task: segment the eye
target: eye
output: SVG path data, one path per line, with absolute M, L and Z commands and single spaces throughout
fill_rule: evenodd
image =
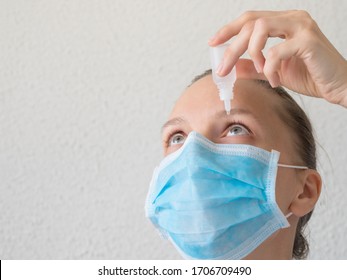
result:
M 169 140 L 168 145 L 170 146 L 183 144 L 185 140 L 185 138 L 183 134 L 181 133 L 176 133 L 172 135 Z
M 250 131 L 244 126 L 240 124 L 233 124 L 230 128 L 228 133 L 227 136 L 232 136 L 249 135 L 250 133 Z

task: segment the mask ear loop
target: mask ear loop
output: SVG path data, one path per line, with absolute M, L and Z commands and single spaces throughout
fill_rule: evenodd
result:
M 289 165 L 283 164 L 278 164 L 280 163 L 276 164 L 280 167 L 290 168 L 301 169 L 309 169 L 308 167 L 304 166 Z
M 281 164 L 278 163 L 278 166 L 288 168 L 292 168 L 305 170 L 309 169 L 308 167 L 304 166 L 291 165 Z M 285 216 L 286 220 L 287 219 L 294 214 L 291 212 L 290 212 L 286 215 Z
M 286 216 L 285 214 L 285 218 L 287 218 L 287 219 L 294 214 L 291 212 L 289 212 Z

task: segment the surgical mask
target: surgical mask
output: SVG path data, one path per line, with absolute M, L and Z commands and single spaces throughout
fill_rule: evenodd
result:
M 278 230 L 289 226 L 287 219 L 278 207 L 275 198 L 275 185 L 278 166 L 306 169 L 307 167 L 278 164 L 280 152 L 274 150 L 270 152 L 254 146 L 241 144 L 215 144 L 196 132 L 191 132 L 180 149 L 166 157 L 154 171 L 145 207 L 146 215 L 163 236 L 171 241 L 185 259 L 241 259 L 248 255 L 271 235 Z

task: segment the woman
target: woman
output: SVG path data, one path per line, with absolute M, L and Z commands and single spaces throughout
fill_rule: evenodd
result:
M 305 12 L 291 11 L 287 12 L 249 12 L 220 30 L 209 43 L 213 46 L 224 42 L 238 33 L 219 68 L 219 75 L 226 75 L 236 63 L 240 55 L 248 49 L 253 60 L 240 60 L 236 65 L 238 79 L 234 88 L 234 97 L 230 116 L 226 115 L 222 104 L 218 98 L 218 92 L 208 72 L 198 77 L 185 91 L 176 103 L 168 121 L 163 128 L 163 138 L 165 158 L 154 174 L 146 204 L 147 215 L 153 223 L 175 246 L 184 257 L 198 259 L 279 259 L 306 258 L 308 245 L 302 231 L 310 217 L 321 192 L 321 178 L 316 169 L 316 151 L 310 123 L 305 114 L 290 96 L 282 88 L 276 87 L 280 84 L 303 94 L 325 98 L 329 101 L 347 107 L 346 88 L 346 62 L 325 38 L 313 21 Z M 287 40 L 269 50 L 269 56 L 265 59 L 261 52 L 268 35 L 281 37 Z M 268 79 L 269 83 L 257 79 Z

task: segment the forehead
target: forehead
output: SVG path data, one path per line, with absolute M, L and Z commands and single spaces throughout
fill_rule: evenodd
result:
M 169 118 L 190 115 L 203 115 L 214 114 L 224 109 L 224 105 L 219 97 L 218 90 L 213 81 L 211 75 L 207 75 L 193 84 L 185 90 L 176 103 Z M 275 116 L 278 118 L 275 109 L 281 106 L 280 98 L 271 90 L 266 88 L 256 81 L 252 80 L 246 80 L 242 79 L 235 82 L 234 93 L 234 98 L 231 103 L 232 108 L 245 109 L 250 111 L 257 117 L 261 117 L 264 119 L 270 119 Z

